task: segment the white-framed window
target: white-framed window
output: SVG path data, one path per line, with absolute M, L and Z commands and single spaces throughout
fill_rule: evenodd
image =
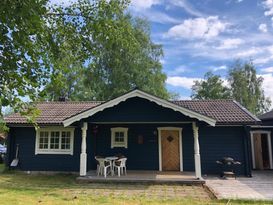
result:
M 73 155 L 74 134 L 74 128 L 53 127 L 49 127 L 45 128 L 40 128 L 36 130 L 36 145 L 35 154 L 68 154 Z
M 117 127 L 115 128 L 111 128 L 111 148 L 117 147 L 121 147 L 128 148 L 128 128 L 121 127 Z

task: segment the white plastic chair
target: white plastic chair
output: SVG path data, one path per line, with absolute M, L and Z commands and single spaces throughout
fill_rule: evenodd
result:
M 103 175 L 106 179 L 108 167 L 111 171 L 111 163 L 110 161 L 103 158 L 96 158 L 95 156 L 95 158 L 97 161 L 98 162 L 97 167 L 97 175 L 100 176 L 98 175 Z
M 118 171 L 118 175 L 120 178 L 120 175 L 124 173 L 125 175 L 127 174 L 126 165 L 127 158 L 123 158 L 116 160 L 114 164 L 114 171 L 115 169 Z

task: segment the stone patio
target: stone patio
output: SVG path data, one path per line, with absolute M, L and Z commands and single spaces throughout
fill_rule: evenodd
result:
M 225 180 L 218 177 L 206 177 L 206 185 L 214 194 L 218 199 L 241 199 L 264 200 L 273 200 L 273 171 L 253 171 L 253 178 L 242 177 L 238 177 L 235 181 L 235 179 L 227 179 Z

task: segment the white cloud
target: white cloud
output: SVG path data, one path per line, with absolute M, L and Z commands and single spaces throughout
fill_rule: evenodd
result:
M 260 24 L 259 26 L 259 30 L 265 33 L 268 31 L 267 26 L 266 24 Z
M 176 18 L 174 18 L 164 13 L 156 11 L 151 11 L 147 12 L 141 11 L 138 13 L 143 16 L 146 16 L 150 21 L 159 23 L 164 24 L 173 23 L 171 24 L 176 24 L 181 22 L 182 21 Z
M 227 68 L 227 66 L 225 65 L 221 65 L 223 66 L 218 66 L 213 68 L 212 70 L 215 72 L 216 71 L 222 70 L 226 70 Z
M 273 61 L 273 55 L 271 56 L 263 57 L 259 57 L 255 58 L 254 62 L 253 60 L 254 64 L 264 64 L 270 62 L 272 59 Z
M 187 67 L 183 65 L 181 65 L 172 70 L 168 71 L 168 74 L 171 75 L 177 75 L 188 71 Z
M 266 11 L 264 13 L 265 16 L 272 16 L 273 14 L 273 0 L 264 0 L 262 3 Z
M 186 38 L 189 39 L 195 39 L 193 38 L 200 39 L 207 39 L 212 38 L 217 36 L 221 33 L 225 31 L 228 26 L 228 24 L 219 20 L 218 16 L 210 16 L 206 18 L 197 18 L 184 20 L 182 24 L 176 25 L 169 29 L 169 30 L 166 35 L 166 36 L 175 38 L 180 39 Z
M 160 4 L 162 2 L 159 0 L 132 0 L 131 3 L 133 8 L 137 10 L 142 9 L 147 9 L 153 6 L 154 5 Z
M 241 58 L 246 57 L 250 57 L 255 55 L 261 52 L 261 48 L 259 47 L 253 47 L 249 49 L 247 49 L 237 53 L 236 56 Z
M 263 68 L 262 67 L 261 72 L 268 73 L 273 73 L 273 67 L 266 67 L 268 68 Z
M 194 84 L 194 81 L 198 80 L 202 80 L 199 78 L 184 77 L 178 76 L 171 76 L 173 77 L 168 77 L 166 81 L 166 83 L 173 86 L 180 87 L 188 89 L 191 89 L 193 84 Z
M 184 96 L 186 95 L 181 96 L 180 94 L 179 99 L 180 100 L 191 100 L 191 97 L 189 96 Z
M 194 16 L 199 16 L 197 17 L 203 16 L 203 14 L 192 6 L 187 0 L 171 0 L 170 3 L 175 6 L 183 8 L 186 12 Z
M 239 3 L 243 2 L 243 0 L 237 0 L 237 3 Z
M 221 50 L 222 49 L 231 49 L 236 48 L 240 45 L 244 43 L 244 40 L 243 40 L 239 38 L 227 38 L 229 39 L 224 39 L 221 44 L 220 46 L 216 47 L 216 48 Z

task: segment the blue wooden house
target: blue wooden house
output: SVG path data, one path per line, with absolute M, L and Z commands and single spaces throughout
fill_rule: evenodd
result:
M 26 171 L 56 171 L 79 172 L 80 176 L 85 176 L 87 171 L 96 169 L 95 156 L 109 156 L 119 154 L 125 155 L 127 159 L 127 170 L 182 171 L 190 171 L 195 172 L 195 176 L 200 179 L 205 174 L 214 174 L 219 173 L 219 165 L 215 162 L 224 157 L 231 157 L 241 162 L 236 171 L 241 174 L 249 176 L 252 168 L 251 151 L 251 127 L 259 124 L 260 120 L 249 112 L 238 103 L 232 100 L 192 100 L 168 101 L 136 89 L 121 96 L 106 102 L 74 102 L 70 101 L 60 102 L 41 102 L 36 105 L 42 111 L 37 120 L 39 126 L 37 130 L 23 117 L 16 113 L 5 118 L 6 122 L 10 129 L 8 137 L 8 166 L 15 157 L 17 144 L 19 147 L 20 169 Z

